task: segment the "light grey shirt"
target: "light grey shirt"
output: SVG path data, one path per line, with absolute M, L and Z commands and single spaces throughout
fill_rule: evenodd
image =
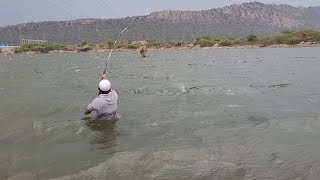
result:
M 110 93 L 106 94 L 101 94 L 94 99 L 88 106 L 87 108 L 91 110 L 93 109 L 96 113 L 97 117 L 98 118 L 116 119 L 119 118 L 117 111 L 117 106 L 118 96 L 116 92 L 117 91 L 112 90 Z

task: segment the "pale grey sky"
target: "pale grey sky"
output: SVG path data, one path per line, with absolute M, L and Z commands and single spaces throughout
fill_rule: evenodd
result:
M 144 15 L 148 14 L 154 11 L 165 10 L 205 10 L 232 4 L 240 4 L 246 2 L 253 2 L 249 0 L 133 0 L 65 0 L 0 0 L 0 9 L 1 15 L 0 22 L 0 26 L 11 25 L 21 23 L 54 20 L 64 20 L 84 18 L 116 18 L 129 16 Z M 294 6 L 320 6 L 320 0 L 254 0 L 262 3 L 283 4 L 288 4 Z

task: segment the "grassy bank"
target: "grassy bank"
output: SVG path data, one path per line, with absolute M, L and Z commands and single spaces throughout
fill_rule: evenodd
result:
M 256 35 L 251 34 L 249 35 L 245 38 L 235 39 L 225 39 L 217 38 L 203 37 L 197 38 L 194 44 L 196 45 L 200 45 L 200 47 L 226 46 L 247 45 L 256 45 L 262 47 L 267 47 L 267 46 L 283 44 L 288 45 L 296 45 L 306 43 L 320 43 L 320 32 L 316 31 L 308 30 L 310 31 L 301 31 L 297 32 L 291 31 L 284 31 L 281 35 L 263 38 L 259 39 Z
M 302 43 L 310 42 L 315 43 L 320 43 L 320 32 L 316 31 L 301 31 L 297 32 L 289 31 L 284 31 L 282 35 L 271 37 L 264 38 L 260 41 L 258 41 L 259 44 L 263 47 L 264 47 L 277 44 L 296 45 Z
M 186 43 L 181 42 L 169 41 L 151 40 L 148 40 L 148 41 L 144 43 L 147 47 L 152 48 L 165 48 L 180 47 L 186 44 Z M 118 41 L 115 47 L 117 49 L 136 49 L 140 47 L 142 45 L 138 42 L 132 41 Z M 98 48 L 101 49 L 112 49 L 114 45 L 114 41 L 110 40 L 106 42 L 98 45 Z
M 200 47 L 204 47 L 223 46 L 231 46 L 243 44 L 244 41 L 241 39 L 234 39 L 230 38 L 226 39 L 217 38 L 205 37 L 200 37 L 196 39 L 194 43 L 196 45 L 200 45 Z
M 57 50 L 68 51 L 75 50 L 71 47 L 69 47 L 65 45 L 59 44 L 55 44 L 52 43 L 48 44 L 31 44 L 23 45 L 20 47 L 15 49 L 14 52 L 17 53 L 27 52 L 31 51 L 35 52 L 48 53 L 48 52 Z
M 234 38 L 226 38 L 204 37 L 195 38 L 194 42 L 168 41 L 153 40 L 149 40 L 143 43 L 149 48 L 178 48 L 199 46 L 202 47 L 228 47 L 253 45 L 259 47 L 266 47 L 274 45 L 302 45 L 306 46 L 315 44 L 320 46 L 320 31 L 307 30 L 305 31 L 284 31 L 281 35 L 263 38 L 259 38 L 255 35 L 251 34 L 246 37 L 236 39 Z M 84 42 L 76 46 L 69 46 L 61 44 L 52 43 L 46 44 L 35 44 L 23 45 L 13 51 L 16 53 L 28 52 L 30 51 L 43 53 L 47 53 L 51 51 L 72 51 L 85 52 L 93 50 L 109 50 L 113 48 L 115 41 L 109 40 L 105 42 L 100 44 L 96 44 Z M 119 41 L 114 48 L 119 49 L 137 49 L 141 46 L 141 42 L 129 41 Z M 0 51 L 1 54 L 1 48 Z
M 145 44 L 149 48 L 167 48 L 184 47 L 188 45 L 194 46 L 207 47 L 229 47 L 238 46 L 255 45 L 261 47 L 265 47 L 273 45 L 278 45 L 282 44 L 287 45 L 296 45 L 306 43 L 312 44 L 313 43 L 320 43 L 320 31 L 305 30 L 307 31 L 284 31 L 281 35 L 263 38 L 259 38 L 255 35 L 251 34 L 246 37 L 240 38 L 228 38 L 202 37 L 196 38 L 194 42 L 190 44 L 186 42 L 168 41 L 150 40 Z M 137 42 L 128 41 L 126 42 L 118 42 L 115 48 L 128 49 L 136 49 L 141 45 Z M 109 49 L 113 48 L 114 41 L 108 41 L 99 45 L 99 49 Z

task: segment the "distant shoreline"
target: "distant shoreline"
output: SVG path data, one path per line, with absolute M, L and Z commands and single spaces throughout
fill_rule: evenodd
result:
M 188 46 L 178 47 L 152 47 L 148 48 L 148 51 L 168 51 L 173 50 L 177 51 L 182 50 L 201 50 L 208 49 L 206 50 L 213 49 L 258 49 L 279 48 L 302 48 L 319 47 L 320 49 L 320 43 L 316 43 L 318 44 L 303 44 L 293 45 L 279 44 L 262 47 L 257 45 L 251 45 L 233 46 L 229 46 L 209 47 L 200 47 L 199 45 L 195 45 L 189 44 Z M 42 52 L 36 51 L 29 51 L 20 53 L 16 53 L 14 52 L 14 48 L 2 48 L 2 53 L 0 53 L 0 56 L 3 55 L 26 54 L 47 54 Z M 53 50 L 55 51 L 50 51 L 46 53 L 58 53 L 56 54 L 63 53 L 86 53 L 84 52 L 79 52 L 75 50 Z M 114 50 L 115 52 L 128 51 L 137 51 L 138 54 L 139 49 L 125 48 L 119 48 Z M 87 52 L 109 52 L 112 50 L 110 49 L 95 49 L 86 51 Z
M 100 44 L 93 44 L 85 41 L 78 45 L 68 45 L 53 43 L 31 44 L 22 45 L 17 48 L 13 47 L 1 48 L 0 54 L 14 54 L 18 53 L 29 54 L 54 53 L 79 52 L 109 52 L 112 48 L 115 51 L 138 51 L 141 47 L 142 53 L 145 47 L 148 51 L 163 50 L 185 50 L 192 49 L 190 50 L 205 49 L 248 49 L 271 48 L 295 48 L 316 47 L 320 47 L 320 31 L 307 30 L 303 31 L 286 31 L 282 32 L 282 35 L 267 37 L 260 39 L 252 33 L 245 38 L 233 39 L 235 38 L 224 38 L 200 37 L 196 38 L 194 42 L 191 43 L 179 41 L 161 41 L 157 40 L 141 41 L 119 41 L 117 42 L 110 40 Z

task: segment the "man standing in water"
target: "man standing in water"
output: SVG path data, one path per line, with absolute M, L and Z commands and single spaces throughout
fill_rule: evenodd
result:
M 101 80 L 99 84 L 98 91 L 99 89 L 99 95 L 89 104 L 85 110 L 84 114 L 87 115 L 94 111 L 96 112 L 97 119 L 117 120 L 118 119 L 117 106 L 118 96 L 115 90 L 111 89 L 111 85 L 110 81 L 107 80 L 107 76 L 106 74 L 102 74 Z

